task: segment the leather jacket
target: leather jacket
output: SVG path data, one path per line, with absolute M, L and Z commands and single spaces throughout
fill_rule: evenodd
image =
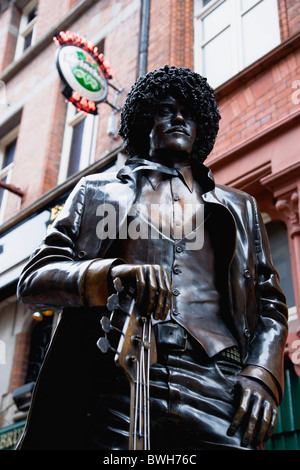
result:
M 279 403 L 282 397 L 283 383 L 283 355 L 287 334 L 287 309 L 284 295 L 280 289 L 278 276 L 272 263 L 267 236 L 255 199 L 246 193 L 215 183 L 208 168 L 201 164 L 194 173 L 204 189 L 203 200 L 208 204 L 213 204 L 221 208 L 220 215 L 224 230 L 219 241 L 220 253 L 220 264 L 227 274 L 226 290 L 229 320 L 241 353 L 244 365 L 244 375 L 252 377 L 263 382 L 271 390 Z M 119 227 L 123 223 L 138 191 L 139 173 L 133 171 L 139 164 L 129 161 L 117 175 L 103 173 L 86 177 L 79 182 L 68 199 L 61 213 L 40 246 L 32 256 L 20 277 L 18 288 L 18 298 L 30 308 L 36 309 L 84 309 L 89 308 L 85 282 L 88 271 L 96 259 L 103 272 L 103 279 L 106 280 L 111 264 L 123 262 L 115 257 L 108 257 L 113 240 L 108 237 L 104 239 L 97 237 L 95 227 L 98 221 L 97 215 L 97 207 L 102 204 L 112 204 L 115 208 Z M 108 294 L 107 282 L 103 282 L 103 307 Z

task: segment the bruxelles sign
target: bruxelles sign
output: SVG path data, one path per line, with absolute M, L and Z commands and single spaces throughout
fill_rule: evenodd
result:
M 108 92 L 108 80 L 112 79 L 112 72 L 109 63 L 104 61 L 103 54 L 98 52 L 98 48 L 81 36 L 69 31 L 62 31 L 52 39 L 60 47 L 57 53 L 56 59 L 56 63 L 61 79 L 65 82 L 65 87 L 62 92 L 67 99 L 79 109 L 91 114 L 97 114 L 97 108 L 96 104 L 106 100 Z

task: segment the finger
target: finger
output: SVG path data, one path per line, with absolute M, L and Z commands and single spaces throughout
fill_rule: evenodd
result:
M 274 431 L 277 421 L 278 416 L 278 412 L 277 408 L 273 408 L 272 410 L 272 414 L 270 423 L 267 434 L 266 435 L 264 441 L 265 442 L 271 437 Z
M 258 444 L 265 441 L 266 436 L 271 423 L 272 417 L 272 408 L 271 404 L 267 401 L 265 401 L 263 405 L 263 413 L 259 425 L 260 423 L 260 429 L 259 427 L 257 435 L 255 439 L 255 440 Z
M 167 289 L 167 293 L 165 297 L 165 305 L 163 311 L 161 315 L 161 319 L 163 320 L 167 317 L 168 313 L 169 312 L 171 307 L 172 297 L 173 293 L 171 284 L 169 276 L 167 271 L 163 270 L 164 277 L 165 283 Z
M 232 422 L 227 431 L 228 436 L 233 436 L 237 429 L 240 425 L 249 408 L 251 399 L 251 391 L 248 387 L 243 391 L 239 407 L 234 417 Z
M 162 268 L 159 266 L 155 266 L 155 270 L 157 281 L 157 288 L 158 294 L 155 311 L 154 312 L 154 319 L 158 320 L 161 319 L 163 310 L 165 305 L 165 299 L 167 292 L 167 288 L 165 282 L 165 280 Z
M 147 280 L 148 293 L 148 297 L 147 314 L 150 315 L 154 311 L 155 307 L 156 294 L 157 292 L 158 287 L 155 269 L 153 265 L 146 265 L 145 269 Z
M 246 447 L 250 444 L 249 443 L 253 441 L 254 433 L 261 411 L 262 403 L 262 399 L 260 395 L 254 395 L 254 399 L 250 415 L 248 420 L 248 424 L 245 432 L 242 439 L 242 446 Z
M 111 277 L 115 288 L 119 293 L 123 288 L 127 289 L 132 288 L 136 288 L 137 274 L 137 270 L 140 266 L 132 265 L 119 265 L 112 268 L 111 273 Z
M 145 281 L 145 277 L 142 266 L 138 266 L 135 268 L 135 272 L 136 292 L 136 302 L 138 306 L 141 306 L 144 298 L 145 292 L 146 283 Z

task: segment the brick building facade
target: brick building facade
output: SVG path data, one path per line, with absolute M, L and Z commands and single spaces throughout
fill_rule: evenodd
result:
M 293 406 L 299 373 L 300 258 L 299 194 L 300 190 L 299 136 L 300 116 L 300 4 L 294 0 L 61 0 L 5 0 L 0 3 L 0 30 L 2 46 L 0 52 L 0 178 L 3 183 L 0 189 L 0 305 L 0 421 L 3 431 L 0 449 L 9 447 L 26 414 L 26 405 L 20 406 L 18 400 L 20 387 L 34 382 L 56 316 L 35 316 L 43 322 L 35 322 L 30 312 L 17 302 L 15 292 L 17 279 L 28 257 L 45 234 L 52 217 L 81 176 L 119 166 L 126 159 L 121 140 L 117 134 L 119 111 L 105 103 L 98 105 L 98 117 L 86 116 L 67 103 L 61 92 L 63 85 L 56 66 L 55 57 L 57 49 L 52 37 L 63 29 L 84 36 L 101 50 L 113 69 L 113 87 L 109 87 L 108 101 L 118 109 L 138 76 L 165 64 L 189 67 L 206 76 L 215 89 L 221 115 L 220 130 L 215 147 L 207 162 L 217 181 L 246 191 L 257 198 L 270 236 L 272 254 L 287 295 L 290 314 L 290 330 L 286 358 L 286 378 L 296 386 L 287 389 Z M 284 437 L 283 448 L 299 448 L 300 415 L 293 412 L 294 426 L 280 424 L 282 433 L 287 430 L 297 444 Z M 36 357 L 34 348 L 42 352 Z

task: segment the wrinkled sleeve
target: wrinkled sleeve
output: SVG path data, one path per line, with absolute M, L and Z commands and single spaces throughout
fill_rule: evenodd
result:
M 279 285 L 279 277 L 273 265 L 270 250 L 268 236 L 255 200 L 253 197 L 252 199 L 254 218 L 254 229 L 253 227 L 257 275 L 256 294 L 259 313 L 255 333 L 250 343 L 246 362 L 246 366 L 242 374 L 262 382 L 271 390 L 280 403 L 283 393 L 283 360 L 288 328 L 287 323 L 288 312 L 286 304 L 286 299 Z
M 98 271 L 102 284 L 99 288 L 99 305 L 105 305 L 107 294 L 107 276 L 112 265 L 119 262 L 113 259 L 97 259 L 81 260 L 75 250 L 76 241 L 80 232 L 83 213 L 85 209 L 86 195 L 86 181 L 84 177 L 75 187 L 65 203 L 64 207 L 39 247 L 32 255 L 20 276 L 17 289 L 18 299 L 31 309 L 40 310 L 51 308 L 56 309 L 67 307 L 80 307 L 89 305 L 89 300 L 86 295 L 85 279 L 90 267 L 96 263 Z

